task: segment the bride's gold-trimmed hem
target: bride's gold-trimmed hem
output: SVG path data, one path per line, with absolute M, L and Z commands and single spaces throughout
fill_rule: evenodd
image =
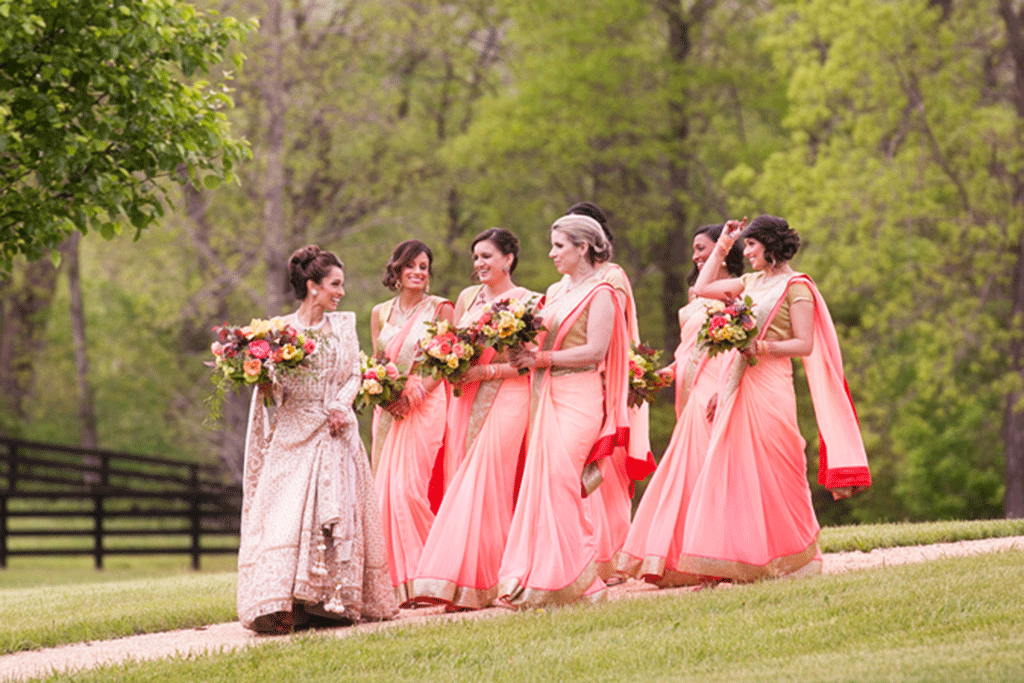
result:
M 738 561 L 688 555 L 681 555 L 678 564 L 678 573 L 688 575 L 723 578 L 736 582 L 747 583 L 765 579 L 779 578 L 798 573 L 802 575 L 821 572 L 821 561 L 815 559 L 820 554 L 816 537 L 806 549 L 793 554 L 775 558 L 763 565 L 754 565 Z
M 421 602 L 437 604 L 446 604 L 453 607 L 478 610 L 487 607 L 494 601 L 498 594 L 498 585 L 496 584 L 488 588 L 474 588 L 460 585 L 454 582 L 443 579 L 427 578 L 417 578 L 409 582 L 411 596 L 411 600 Z
M 560 606 L 580 602 L 596 603 L 605 599 L 607 590 L 603 585 L 596 592 L 584 596 L 584 592 L 599 580 L 596 563 L 591 561 L 573 582 L 562 588 L 554 590 L 540 589 L 522 585 L 518 578 L 506 579 L 498 583 L 498 601 L 505 606 L 515 609 L 527 609 L 548 606 Z

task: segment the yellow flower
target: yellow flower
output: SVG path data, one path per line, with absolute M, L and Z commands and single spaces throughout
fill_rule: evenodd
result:
M 371 395 L 379 395 L 383 390 L 382 386 L 376 380 L 370 379 L 365 379 L 362 384 L 362 389 L 364 393 Z
M 725 304 L 720 301 L 713 301 L 712 303 L 708 304 L 707 309 L 709 313 L 714 314 L 722 312 L 725 308 Z
M 282 357 L 286 360 L 292 360 L 300 356 L 300 350 L 291 344 L 287 344 L 280 348 L 282 352 Z
M 446 360 L 446 363 L 449 368 L 453 370 L 457 368 L 459 364 L 460 359 L 454 354 L 449 354 Z

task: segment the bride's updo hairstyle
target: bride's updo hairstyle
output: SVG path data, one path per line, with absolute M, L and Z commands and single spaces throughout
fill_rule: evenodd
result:
M 432 267 L 433 255 L 428 246 L 419 240 L 411 239 L 402 242 L 396 246 L 386 266 L 382 282 L 384 286 L 393 291 L 398 291 L 400 287 L 402 270 L 422 253 L 426 253 L 428 260 L 428 274 L 433 276 Z
M 800 239 L 798 233 L 790 228 L 789 224 L 785 219 L 769 215 L 759 215 L 744 230 L 741 235 L 741 239 L 755 239 L 764 246 L 765 258 L 769 263 L 776 263 L 788 261 L 797 253 L 800 245 Z
M 343 263 L 332 253 L 321 249 L 315 245 L 308 245 L 293 252 L 289 260 L 289 283 L 298 300 L 304 300 L 307 295 L 307 281 L 311 280 L 319 285 L 333 267 L 343 268 Z
M 476 236 L 471 245 L 471 251 L 479 243 L 483 241 L 490 241 L 504 256 L 513 255 L 513 260 L 509 267 L 509 274 L 514 273 L 518 262 L 518 255 L 520 248 L 518 238 L 509 230 L 502 228 L 489 228 Z
M 558 230 L 564 233 L 574 246 L 587 245 L 587 256 L 591 265 L 608 261 L 612 258 L 612 247 L 598 221 L 587 216 L 576 214 L 570 214 L 561 217 L 552 224 L 551 231 Z

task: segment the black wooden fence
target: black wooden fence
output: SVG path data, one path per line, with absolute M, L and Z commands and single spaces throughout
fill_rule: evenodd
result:
M 96 568 L 101 568 L 106 555 L 190 554 L 193 568 L 199 569 L 201 554 L 236 553 L 242 489 L 224 483 L 215 467 L 162 458 L 25 441 L 0 436 L 0 569 L 7 566 L 8 557 L 23 556 L 93 555 Z M 226 542 L 203 546 L 203 537 L 235 537 Z M 32 543 L 21 543 L 13 539 L 33 537 Z

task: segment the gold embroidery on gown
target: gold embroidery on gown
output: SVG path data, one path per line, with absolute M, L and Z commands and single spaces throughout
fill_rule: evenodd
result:
M 284 377 L 281 382 L 281 404 L 270 412 L 255 395 L 252 401 L 246 447 L 237 596 L 238 617 L 245 628 L 258 628 L 268 614 L 293 611 L 354 621 L 392 618 L 398 610 L 390 580 L 372 474 L 351 405 L 359 384 L 358 353 L 354 313 L 327 313 L 327 339 L 316 352 L 313 372 Z M 328 427 L 329 410 L 343 411 L 347 423 L 339 437 L 331 437 Z

